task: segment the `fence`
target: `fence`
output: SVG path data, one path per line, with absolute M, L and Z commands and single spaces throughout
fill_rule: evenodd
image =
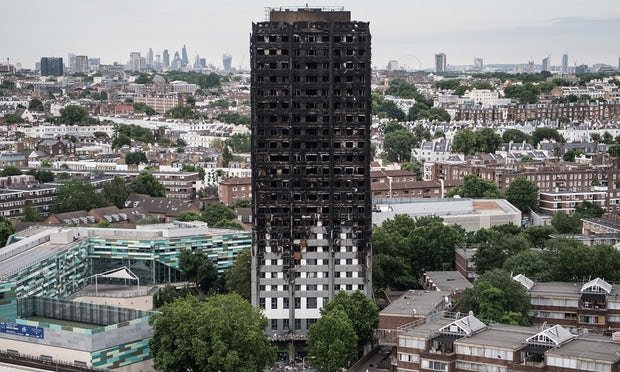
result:
M 108 370 L 106 369 L 97 369 L 89 367 L 77 365 L 74 363 L 64 361 L 44 360 L 41 357 L 13 352 L 4 352 L 0 351 L 0 362 L 28 367 L 61 372 L 103 372 Z
M 33 297 L 18 300 L 18 314 L 19 318 L 38 317 L 49 318 L 74 322 L 99 325 L 104 326 L 125 322 L 144 317 L 149 316 L 150 312 L 132 309 L 122 308 L 106 305 L 95 304 L 57 299 L 53 299 L 40 297 Z

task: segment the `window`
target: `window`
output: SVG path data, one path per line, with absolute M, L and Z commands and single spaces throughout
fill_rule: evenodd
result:
M 295 330 L 301 330 L 301 319 L 295 319 L 295 325 L 294 323 Z
M 270 308 L 273 309 L 277 309 L 277 298 L 272 298 L 271 301 Z
M 259 306 L 261 309 L 265 309 L 265 298 L 259 298 Z
M 294 301 L 294 305 L 295 309 L 301 309 L 301 298 L 297 297 L 295 297 Z
M 313 297 L 308 297 L 307 300 L 307 308 L 310 309 L 316 309 L 317 307 L 317 298 Z
M 289 309 L 289 298 L 285 297 L 284 299 L 283 297 L 283 309 Z
M 289 319 L 283 319 L 283 330 L 289 330 Z
M 278 325 L 277 323 L 277 319 L 272 319 L 271 322 L 271 330 L 277 330 Z

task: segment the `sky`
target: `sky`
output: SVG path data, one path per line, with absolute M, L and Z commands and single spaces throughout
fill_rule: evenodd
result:
M 372 65 L 382 68 L 392 59 L 413 70 L 433 67 L 435 53 L 446 53 L 448 65 L 472 65 L 474 57 L 482 57 L 485 64 L 541 62 L 544 57 L 550 56 L 552 65 L 561 65 L 561 55 L 568 52 L 570 65 L 604 63 L 617 67 L 620 54 L 620 0 L 342 0 L 337 2 L 324 0 L 319 2 L 308 1 L 308 6 L 341 6 L 351 11 L 353 20 L 369 21 L 372 35 Z M 58 56 L 67 59 L 67 53 L 101 58 L 102 63 L 127 62 L 131 51 L 140 51 L 144 57 L 150 46 L 156 55 L 168 48 L 171 58 L 185 43 L 191 63 L 196 53 L 207 59 L 207 63 L 222 66 L 222 53 L 232 53 L 234 66 L 248 67 L 251 23 L 265 20 L 265 7 L 295 7 L 306 3 L 288 0 L 272 1 L 248 0 L 91 0 L 3 0 L 0 28 L 0 61 L 22 62 L 23 67 L 30 68 L 43 56 Z

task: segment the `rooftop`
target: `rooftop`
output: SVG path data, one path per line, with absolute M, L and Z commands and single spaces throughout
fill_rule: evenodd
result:
M 457 271 L 428 271 L 424 274 L 426 278 L 430 279 L 435 286 L 441 291 L 461 291 L 467 288 L 473 287 L 472 283 L 468 281 L 465 277 Z
M 553 348 L 546 352 L 547 355 L 588 359 L 616 363 L 620 360 L 620 356 L 619 352 L 620 348 L 620 344 L 611 342 L 608 337 L 602 337 L 598 338 L 590 335 L 588 335 L 569 342 L 559 348 Z
M 449 291 L 433 291 L 411 290 L 404 293 L 404 294 L 381 311 L 382 315 L 390 316 L 391 315 L 403 315 L 424 317 L 425 316 L 436 312 L 436 309 L 443 310 L 444 305 L 451 294 Z

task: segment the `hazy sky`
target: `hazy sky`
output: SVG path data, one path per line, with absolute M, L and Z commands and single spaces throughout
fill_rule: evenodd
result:
M 341 5 L 352 12 L 353 19 L 371 22 L 373 66 L 385 66 L 388 60 L 394 59 L 412 68 L 432 67 L 434 53 L 446 52 L 448 65 L 472 64 L 475 56 L 482 57 L 485 63 L 524 63 L 533 59 L 538 65 L 545 56 L 551 55 L 551 65 L 560 65 L 561 55 L 568 51 L 570 64 L 607 63 L 617 67 L 620 54 L 620 0 L 343 0 L 307 2 L 309 6 L 324 5 Z M 186 43 L 191 63 L 197 53 L 210 63 L 221 67 L 221 53 L 233 54 L 233 66 L 249 65 L 248 51 L 251 22 L 265 20 L 265 7 L 304 5 L 305 1 L 151 0 L 2 0 L 0 30 L 0 58 L 22 63 L 24 67 L 31 67 L 43 56 L 59 56 L 66 58 L 68 52 L 102 58 L 102 63 L 127 62 L 130 51 L 140 51 L 144 56 L 150 46 L 156 55 L 168 48 L 171 56 Z

